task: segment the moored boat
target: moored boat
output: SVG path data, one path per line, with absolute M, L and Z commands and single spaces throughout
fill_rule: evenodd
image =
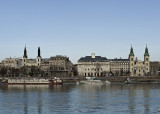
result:
M 88 83 L 95 84 L 102 84 L 104 83 L 100 80 L 95 78 L 96 77 L 91 77 L 87 78 L 86 76 L 86 80 L 80 81 L 81 84 L 90 84 Z
M 60 78 L 54 77 L 54 79 L 51 79 L 49 80 L 51 84 L 63 84 L 63 82 Z
M 0 82 L 3 84 L 25 84 L 27 85 L 32 84 L 36 84 L 34 85 L 38 84 L 36 85 L 40 84 L 38 85 L 52 84 L 62 84 L 63 83 L 61 79 L 50 79 L 36 78 L 20 78 L 14 79 L 10 78 L 12 79 L 6 79 L 5 81 L 5 79 Z
M 126 79 L 125 80 L 125 84 L 131 84 L 132 83 L 129 77 Z
M 108 80 L 104 82 L 107 84 L 111 84 L 110 83 Z

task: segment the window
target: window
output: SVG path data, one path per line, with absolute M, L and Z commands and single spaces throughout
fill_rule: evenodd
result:
M 146 58 L 146 61 L 148 61 L 148 58 Z
M 148 66 L 148 63 L 146 63 L 146 66 Z

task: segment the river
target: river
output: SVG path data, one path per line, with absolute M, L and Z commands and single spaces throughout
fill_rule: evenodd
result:
M 62 85 L 53 86 L 45 85 L 7 85 L 9 86 L 0 85 L 0 114 L 55 114 L 64 113 L 68 114 L 83 113 L 90 113 L 94 114 L 101 113 L 113 114 L 117 113 L 128 114 L 135 114 L 139 113 L 144 114 L 156 113 L 160 113 L 160 84 L 119 84 L 103 85 L 81 84 L 80 85 L 74 84 L 66 84 Z

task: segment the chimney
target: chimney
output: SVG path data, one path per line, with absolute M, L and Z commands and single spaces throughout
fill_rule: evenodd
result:
M 95 58 L 95 53 L 92 53 L 92 58 Z

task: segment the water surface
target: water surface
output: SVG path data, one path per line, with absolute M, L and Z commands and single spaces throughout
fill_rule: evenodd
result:
M 65 84 L 63 85 L 52 86 L 46 85 L 7 85 L 9 86 L 0 85 L 0 114 L 36 114 L 67 113 L 102 113 L 113 114 L 117 113 L 128 114 L 135 114 L 140 113 L 145 114 L 156 113 L 160 113 L 160 84 L 131 84 L 127 85 L 123 84 L 99 85 L 84 84 L 80 85 L 72 84 Z

